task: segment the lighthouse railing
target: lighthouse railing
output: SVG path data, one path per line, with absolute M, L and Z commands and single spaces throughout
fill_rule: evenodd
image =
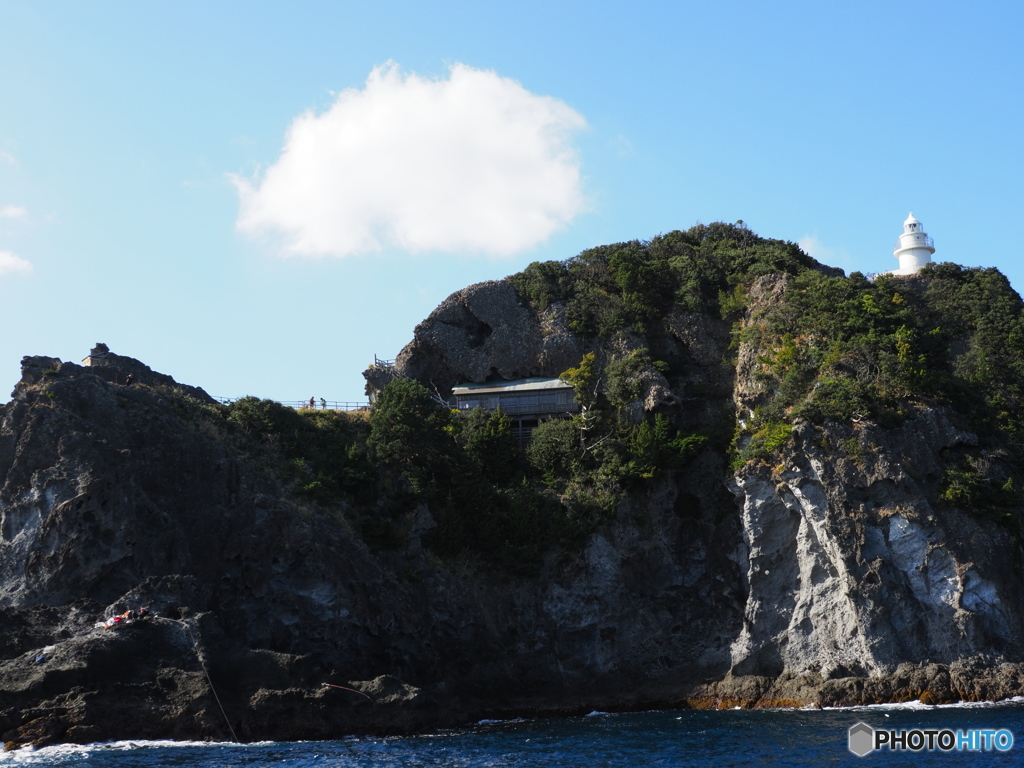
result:
M 894 250 L 906 249 L 918 247 L 925 247 L 934 248 L 934 242 L 932 237 L 926 235 L 921 239 L 916 239 L 904 246 L 902 237 L 898 238 L 893 245 Z

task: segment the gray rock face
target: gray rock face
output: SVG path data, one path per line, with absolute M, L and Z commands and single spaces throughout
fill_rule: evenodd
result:
M 493 378 L 512 379 L 561 373 L 548 374 L 539 363 L 543 348 L 540 324 L 528 309 L 520 304 L 517 294 L 508 281 L 491 281 L 474 285 L 452 294 L 422 323 L 416 327 L 413 340 L 398 356 L 396 364 L 400 371 L 435 388 L 444 396 L 448 395 L 456 382 L 483 382 Z
M 764 466 L 738 474 L 734 488 L 741 503 L 745 543 L 740 561 L 746 565 L 748 589 L 745 628 L 731 648 L 734 674 L 818 673 L 824 678 L 892 674 L 901 663 L 923 659 L 944 663 L 1021 647 L 1020 586 L 1002 560 L 1015 549 L 1009 535 L 994 530 L 983 534 L 976 523 L 954 511 L 938 512 L 929 505 L 923 488 L 893 464 L 890 441 L 876 443 L 880 456 L 867 467 L 858 467 L 820 445 L 836 443 L 836 435 L 804 425 L 795 431 L 796 444 L 785 465 L 773 472 Z M 955 431 L 938 411 L 926 411 L 894 433 L 892 444 L 928 445 L 935 453 L 971 437 Z M 947 439 L 927 443 L 943 434 Z
M 940 691 L 944 701 L 974 697 L 972 674 L 990 680 L 991 660 L 982 674 L 970 659 L 1018 660 L 1024 647 L 1024 593 L 1021 580 L 1022 553 L 1019 539 L 1005 528 L 935 504 L 941 476 L 949 464 L 943 455 L 978 446 L 978 436 L 955 426 L 947 410 L 924 407 L 898 428 L 886 429 L 860 418 L 849 424 L 798 422 L 788 446 L 767 465 L 759 460 L 737 470 L 730 484 L 739 504 L 743 532 L 734 560 L 745 573 L 746 602 L 742 630 L 732 643 L 730 679 L 717 695 L 755 696 L 765 700 L 801 700 L 870 702 L 919 696 L 927 690 Z M 741 424 L 773 396 L 755 375 L 760 351 L 747 341 L 739 347 L 734 399 Z M 753 306 L 778 301 L 789 281 L 766 276 L 750 291 Z M 758 677 L 777 681 L 767 688 L 749 687 Z M 1020 671 L 1015 666 L 1003 691 L 1009 691 Z
M 587 350 L 582 340 L 569 329 L 565 316 L 565 306 L 556 302 L 540 314 L 539 335 L 540 352 L 537 364 L 538 375 L 554 377 L 571 368 L 577 366 Z
M 523 305 L 510 282 L 506 280 L 479 283 L 450 295 L 430 316 L 416 327 L 414 338 L 396 358 L 396 367 L 402 374 L 418 380 L 447 398 L 454 384 L 535 377 L 556 377 L 579 364 L 585 353 L 592 351 L 609 360 L 645 346 L 645 340 L 633 334 L 622 334 L 618 340 L 593 345 L 571 331 L 565 319 L 565 306 L 557 301 L 538 314 Z M 677 311 L 665 317 L 661 334 L 667 353 L 684 360 L 684 377 L 674 385 L 653 367 L 640 374 L 641 396 L 627 407 L 636 422 L 646 413 L 676 409 L 685 398 L 702 409 L 717 398 L 694 397 L 686 390 L 692 386 L 731 389 L 733 372 L 721 363 L 730 339 L 726 323 L 697 313 Z M 388 379 L 372 368 L 364 373 L 370 389 L 379 389 Z M 697 420 L 709 420 L 712 414 L 704 413 Z
M 479 383 L 501 379 L 508 380 L 531 377 L 556 377 L 566 370 L 579 364 L 587 349 L 583 341 L 568 329 L 564 305 L 555 303 L 538 315 L 523 305 L 511 284 L 506 279 L 476 284 L 452 294 L 425 320 L 416 327 L 413 340 L 397 355 L 396 366 L 401 373 L 418 380 L 447 398 L 456 383 Z M 371 371 L 363 375 L 372 378 Z

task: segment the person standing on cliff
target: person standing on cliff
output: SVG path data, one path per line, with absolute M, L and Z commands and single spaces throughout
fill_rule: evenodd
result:
M 309 408 L 311 409 L 315 409 L 315 399 L 312 395 L 309 401 Z

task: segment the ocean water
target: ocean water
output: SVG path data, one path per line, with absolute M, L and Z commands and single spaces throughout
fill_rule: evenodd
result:
M 247 768 L 367 767 L 474 768 L 487 766 L 517 768 L 623 768 L 671 766 L 1024 766 L 1024 698 L 1005 703 L 930 707 L 916 704 L 826 710 L 694 711 L 664 711 L 623 714 L 594 713 L 578 718 L 483 722 L 472 727 L 409 737 L 352 737 L 328 742 L 266 742 L 250 744 L 178 742 L 117 742 L 84 746 L 66 745 L 13 751 L 0 755 L 0 766 L 56 766 L 90 768 L 170 768 L 184 766 Z M 1015 743 L 1008 750 L 944 751 L 891 751 L 883 748 L 860 758 L 848 750 L 848 729 L 860 721 L 884 731 L 940 730 L 969 731 L 976 729 L 1010 732 Z

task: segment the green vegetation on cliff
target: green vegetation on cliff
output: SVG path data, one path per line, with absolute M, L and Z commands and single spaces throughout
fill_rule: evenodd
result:
M 782 455 L 796 423 L 897 426 L 929 406 L 949 409 L 980 442 L 948 456 L 933 502 L 1018 521 L 1024 438 L 1024 305 L 999 271 L 936 263 L 912 278 L 848 276 L 817 263 L 791 242 L 761 238 L 744 226 L 715 223 L 638 241 L 592 248 L 567 261 L 535 263 L 508 279 L 524 304 L 539 317 L 559 317 L 588 352 L 561 376 L 574 385 L 582 411 L 573 417 L 542 422 L 522 448 L 507 417 L 499 412 L 454 412 L 437 404 L 423 384 L 399 377 L 382 389 L 370 416 L 294 411 L 249 397 L 219 410 L 222 430 L 254 456 L 274 457 L 281 476 L 310 500 L 346 516 L 373 546 L 398 547 L 413 527 L 430 529 L 423 542 L 442 558 L 467 558 L 512 570 L 533 568 L 543 555 L 574 547 L 629 499 L 640 497 L 655 479 L 684 475 L 695 456 L 703 455 L 726 476 L 728 469 Z M 870 450 L 853 433 L 836 449 L 860 463 Z M 723 341 L 698 360 L 686 351 L 718 331 Z
M 948 466 L 939 481 L 937 502 L 998 518 L 1018 528 L 1024 433 L 1024 305 L 1001 273 L 994 269 L 966 268 L 945 263 L 928 265 L 918 276 L 901 278 L 883 275 L 870 282 L 857 272 L 845 279 L 808 271 L 786 281 L 775 281 L 782 293 L 753 305 L 739 337 L 758 352 L 751 374 L 759 381 L 762 392 L 751 418 L 736 440 L 743 445 L 735 464 L 766 457 L 788 441 L 790 425 L 802 417 L 818 425 L 826 421 L 850 422 L 867 419 L 892 428 L 927 406 L 952 409 L 961 428 L 978 436 L 979 446 L 947 457 Z
M 913 405 L 950 405 L 971 419 L 972 430 L 995 431 L 1018 442 L 1024 435 L 1020 411 L 1024 370 L 1024 323 L 1021 300 L 998 271 L 991 269 L 965 269 L 952 264 L 931 265 L 914 278 L 900 278 L 884 275 L 871 282 L 856 272 L 848 278 L 830 278 L 813 271 L 804 272 L 787 284 L 782 299 L 755 308 L 742 334 L 761 351 L 756 374 L 773 397 L 766 409 L 772 419 L 802 416 L 816 422 L 827 418 L 846 419 L 859 415 L 890 421 L 906 416 Z
M 563 303 L 571 329 L 578 333 L 608 339 L 627 327 L 641 334 L 658 325 L 666 314 L 675 309 L 723 316 L 741 307 L 734 300 L 736 287 L 764 274 L 796 274 L 819 265 L 791 242 L 761 238 L 740 223 L 734 225 L 715 223 L 660 235 L 646 242 L 634 241 L 589 249 L 564 262 L 535 262 L 520 273 L 508 278 L 522 297 L 540 312 L 555 302 Z
M 455 413 L 437 405 L 423 385 L 404 379 L 393 380 L 379 394 L 370 419 L 366 454 L 377 470 L 378 503 L 371 509 L 352 504 L 347 512 L 377 544 L 397 543 L 419 508 L 428 510 L 436 524 L 424 541 L 442 557 L 468 556 L 507 567 L 528 567 L 545 553 L 577 545 L 631 495 L 641 494 L 650 481 L 682 471 L 702 449 L 724 453 L 730 438 L 728 391 L 688 372 L 666 320 L 682 314 L 733 319 L 743 310 L 746 284 L 763 274 L 795 274 L 819 266 L 791 243 L 760 238 L 742 225 L 713 224 L 638 241 L 590 249 L 565 262 L 536 263 L 508 279 L 522 299 L 536 313 L 559 307 L 570 329 L 592 350 L 562 376 L 574 385 L 583 411 L 573 418 L 541 422 L 524 449 L 513 436 L 509 419 L 499 413 Z M 675 394 L 686 378 L 691 399 L 712 399 L 711 416 L 683 414 Z
M 534 432 L 525 452 L 513 435 L 508 415 L 476 409 L 462 413 L 439 406 L 421 383 L 397 377 L 381 391 L 371 415 L 368 448 L 382 470 L 406 481 L 390 488 L 390 499 L 407 512 L 424 503 L 437 523 L 424 540 L 435 551 L 445 557 L 464 556 L 479 557 L 509 570 L 530 569 L 545 552 L 575 546 L 614 510 L 628 484 L 680 465 L 702 441 L 699 437 L 681 438 L 662 416 L 633 428 L 621 424 L 601 425 L 599 445 L 587 445 L 587 433 L 598 428 L 584 429 L 583 419 L 545 421 Z
M 372 503 L 376 498 L 374 486 L 378 476 L 376 465 L 369 458 L 367 447 L 370 426 L 362 414 L 330 411 L 303 410 L 297 411 L 274 401 L 245 396 L 229 405 L 196 405 L 192 400 L 178 399 L 202 430 L 239 450 L 251 460 L 265 467 L 293 485 L 301 496 L 318 502 L 331 503 L 342 500 L 358 503 Z
M 661 372 L 673 387 L 681 374 L 679 361 L 661 353 L 665 319 L 673 313 L 695 312 L 731 323 L 735 353 L 743 346 L 757 350 L 753 365 L 742 371 L 762 393 L 752 399 L 753 413 L 735 430 L 733 467 L 774 454 L 789 442 L 792 425 L 803 418 L 815 424 L 872 420 L 885 427 L 894 427 L 924 407 L 948 407 L 958 414 L 963 428 L 980 436 L 978 450 L 948 457 L 949 467 L 940 480 L 937 502 L 1017 521 L 1007 509 L 1019 507 L 1024 426 L 1024 306 L 1003 275 L 994 269 L 964 268 L 951 263 L 932 264 L 913 278 L 848 276 L 817 264 L 791 243 L 760 238 L 743 226 L 718 223 L 638 241 L 591 249 L 565 262 L 536 263 L 509 279 L 523 298 L 539 313 L 560 302 L 570 329 L 591 339 L 598 356 L 589 377 L 600 382 L 592 397 L 598 410 L 623 409 Z M 604 432 L 591 430 L 591 439 L 617 431 L 606 422 Z M 640 336 L 646 348 L 638 349 L 626 339 Z M 679 413 L 664 407 L 659 415 L 676 419 Z M 551 464 L 565 475 L 565 457 Z M 589 472 L 615 464 L 606 460 Z M 653 425 L 649 415 L 642 428 Z M 987 455 L 996 449 L 998 461 Z

